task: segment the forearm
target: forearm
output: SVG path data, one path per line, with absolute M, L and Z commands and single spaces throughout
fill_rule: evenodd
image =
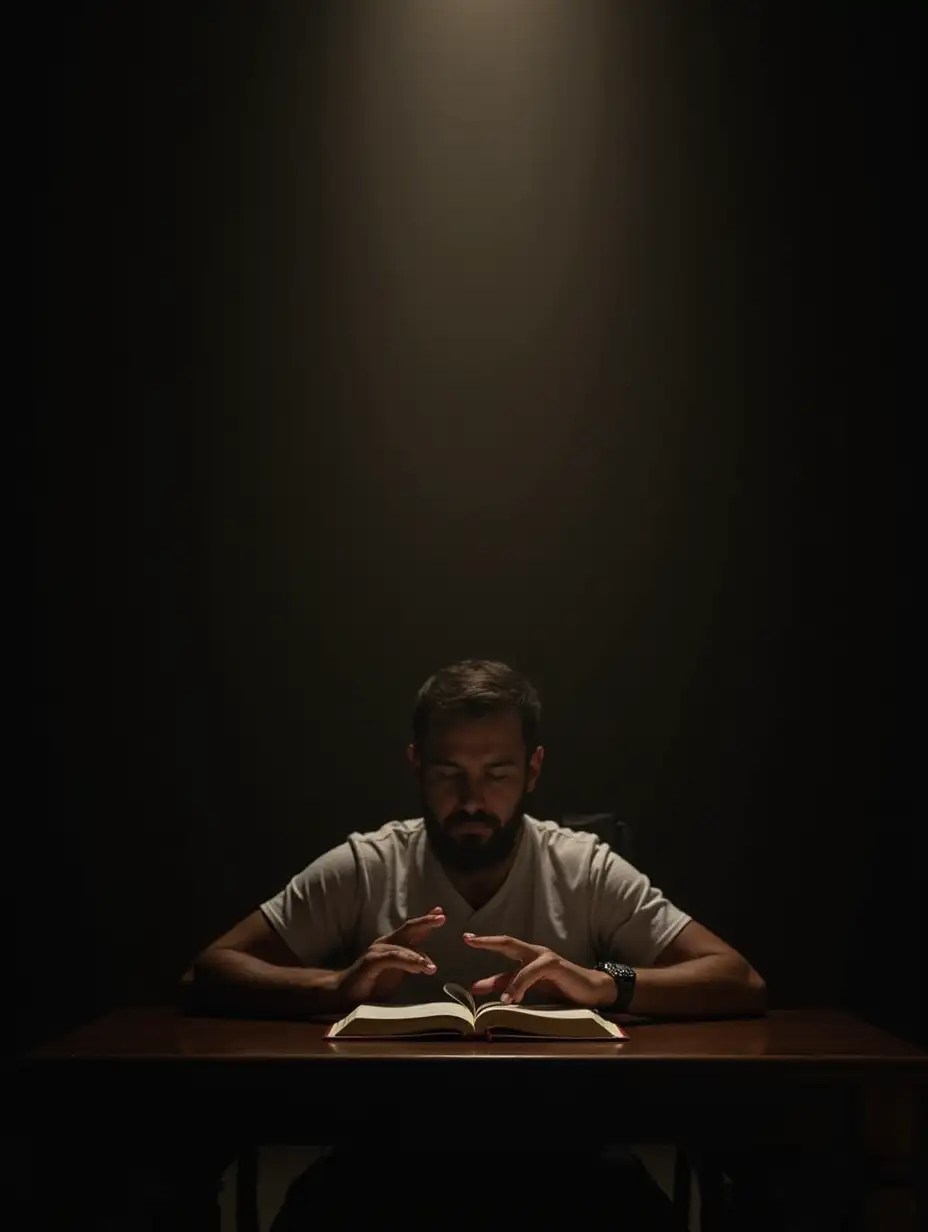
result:
M 339 972 L 299 966 L 278 966 L 243 952 L 216 946 L 202 954 L 194 964 L 191 994 L 194 1006 L 210 1012 L 237 1015 L 265 1014 L 271 1017 L 305 1018 L 317 1013 L 340 1012 L 344 1007 L 338 991 Z
M 729 955 L 711 954 L 663 967 L 638 968 L 634 995 L 629 1009 L 629 1013 L 645 1015 L 678 1015 L 695 1016 L 719 1014 L 762 1014 L 766 1005 L 766 989 L 763 981 L 745 960 Z

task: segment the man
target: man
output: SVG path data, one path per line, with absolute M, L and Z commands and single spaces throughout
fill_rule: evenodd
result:
M 545 752 L 539 742 L 540 705 L 533 687 L 505 664 L 469 659 L 435 673 L 418 692 L 408 757 L 420 787 L 422 818 L 389 823 L 373 833 L 357 834 L 311 863 L 278 894 L 204 951 L 194 966 L 197 995 L 223 1011 L 306 1016 L 345 1011 L 362 1002 L 436 1000 L 445 981 L 464 983 L 479 997 L 552 1000 L 644 1015 L 707 1015 L 763 1012 L 765 983 L 740 954 L 668 901 L 643 875 L 596 838 L 528 817 L 525 806 L 539 779 Z

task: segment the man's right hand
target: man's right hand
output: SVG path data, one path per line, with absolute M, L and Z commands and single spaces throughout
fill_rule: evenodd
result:
M 416 949 L 433 930 L 445 924 L 443 908 L 435 907 L 427 914 L 407 921 L 391 933 L 376 939 L 360 957 L 339 976 L 337 987 L 339 998 L 352 1005 L 367 1001 L 385 1000 L 394 992 L 406 974 L 435 974 L 436 966 L 429 958 Z

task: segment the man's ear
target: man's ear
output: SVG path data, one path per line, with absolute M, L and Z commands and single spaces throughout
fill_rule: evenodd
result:
M 419 771 L 421 764 L 418 752 L 414 743 L 411 743 L 407 746 L 406 753 L 407 760 L 412 768 L 417 772 Z
M 544 759 L 544 749 L 542 745 L 537 746 L 529 760 L 526 784 L 526 792 L 531 792 L 534 790 L 541 771 Z

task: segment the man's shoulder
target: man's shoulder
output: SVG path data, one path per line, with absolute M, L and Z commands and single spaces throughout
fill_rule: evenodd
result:
M 591 831 L 574 830 L 553 821 L 539 821 L 526 817 L 538 851 L 538 858 L 547 875 L 576 886 L 583 884 L 601 884 L 605 878 L 613 888 L 638 886 L 642 875 L 597 834 Z
M 553 859 L 565 862 L 588 862 L 602 842 L 593 832 L 572 830 L 553 820 L 539 820 L 526 815 L 525 821 L 539 849 Z
M 377 854 L 383 855 L 390 850 L 408 850 L 425 826 L 422 817 L 389 821 L 375 830 L 351 832 L 347 841 L 358 853 Z

